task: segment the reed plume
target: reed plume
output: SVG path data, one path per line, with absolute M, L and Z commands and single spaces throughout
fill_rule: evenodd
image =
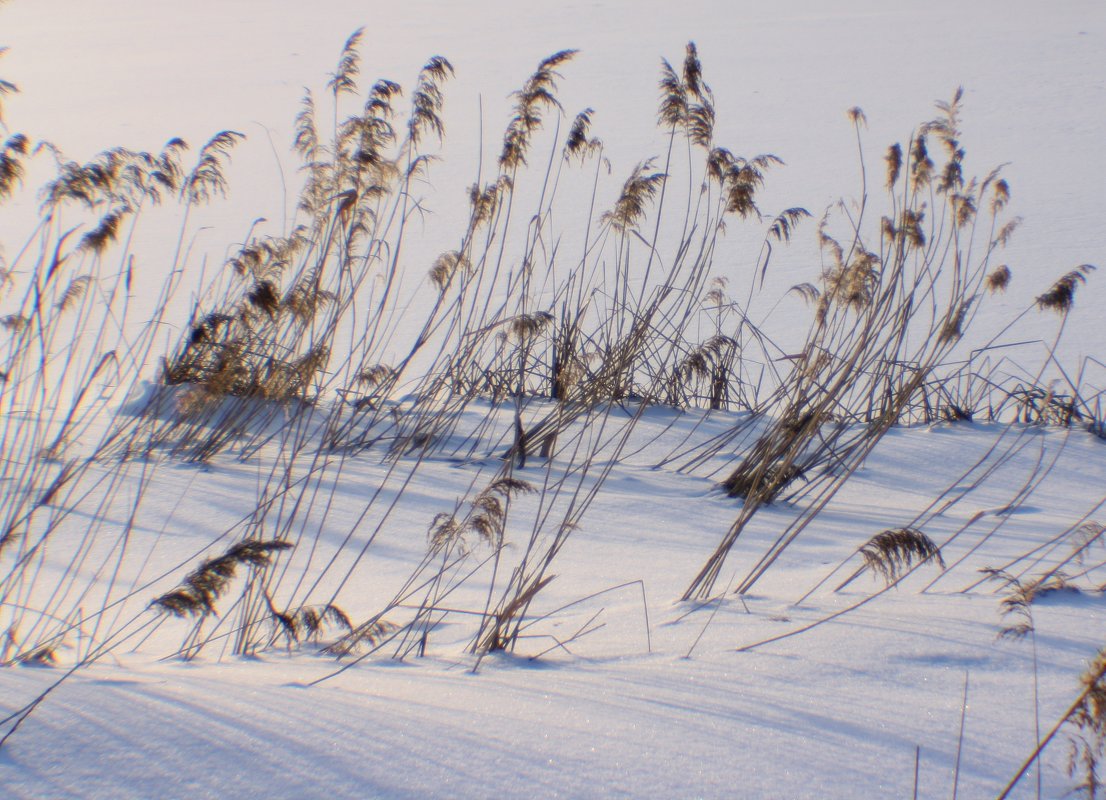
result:
M 1070 271 L 1056 281 L 1048 291 L 1036 298 L 1036 303 L 1039 309 L 1051 311 L 1061 314 L 1066 314 L 1073 307 L 1075 292 L 1079 285 L 1086 282 L 1089 274 L 1096 269 L 1093 265 L 1084 264 Z
M 78 246 L 78 250 L 87 251 L 101 256 L 106 248 L 117 239 L 120 226 L 123 220 L 129 215 L 133 213 L 133 209 L 129 207 L 110 212 L 102 217 L 95 228 L 83 235 Z
M 675 129 L 686 124 L 688 116 L 687 86 L 666 59 L 662 59 L 661 77 L 659 84 L 661 101 L 658 112 L 658 122 L 663 126 Z
M 654 172 L 652 158 L 638 164 L 624 184 L 621 192 L 612 210 L 603 215 L 602 220 L 619 232 L 625 233 L 638 227 L 645 218 L 648 203 L 656 196 L 666 176 L 663 172 Z
M 895 143 L 889 147 L 885 156 L 885 161 L 887 165 L 885 186 L 891 192 L 898 180 L 901 170 L 903 162 L 903 154 L 901 144 Z
M 587 108 L 576 115 L 571 126 L 563 151 L 563 156 L 566 161 L 575 158 L 582 161 L 592 154 L 602 149 L 602 142 L 598 138 L 589 136 L 592 121 L 593 109 Z
M 1001 265 L 987 275 L 984 281 L 984 286 L 989 292 L 994 293 L 1005 292 L 1011 280 L 1012 276 L 1011 271 L 1007 265 Z
M 235 544 L 222 555 L 204 562 L 187 576 L 177 588 L 158 597 L 150 603 L 150 607 L 177 617 L 204 617 L 217 614 L 215 604 L 225 591 L 240 566 L 259 568 L 268 566 L 275 554 L 292 547 L 291 543 L 275 540 L 245 540 Z
M 323 649 L 323 653 L 341 658 L 352 654 L 363 648 L 373 648 L 393 635 L 400 629 L 397 625 L 383 618 L 374 618 L 354 628 L 348 633 Z
M 21 134 L 16 134 L 7 138 L 0 150 L 0 200 L 10 197 L 21 183 L 25 172 L 22 160 L 28 153 L 28 138 Z
M 526 481 L 505 476 L 495 480 L 484 489 L 471 501 L 469 511 L 463 519 L 458 520 L 455 514 L 440 513 L 435 516 L 428 530 L 428 541 L 431 552 L 439 552 L 448 546 L 464 545 L 464 537 L 472 532 L 484 543 L 494 547 L 502 546 L 507 514 L 507 502 L 517 494 L 530 494 L 536 491 L 535 487 Z
M 360 58 L 358 50 L 364 32 L 364 28 L 357 28 L 347 39 L 343 46 L 336 69 L 327 85 L 327 87 L 336 98 L 341 94 L 347 93 L 351 94 L 357 91 L 356 79 L 360 72 Z
M 578 50 L 568 49 L 558 52 L 542 60 L 535 71 L 513 95 L 516 101 L 513 116 L 504 135 L 503 146 L 498 160 L 501 170 L 510 174 L 527 163 L 526 158 L 533 133 L 541 127 L 544 112 L 551 110 L 561 110 L 560 102 L 556 98 L 557 79 L 561 77 L 557 69 L 576 55 Z
M 181 195 L 189 205 L 203 204 L 216 196 L 225 196 L 227 189 L 227 183 L 224 173 L 225 166 L 231 151 L 237 143 L 245 138 L 244 134 L 235 131 L 227 130 L 216 134 L 200 149 L 197 163 L 191 172 L 184 178 L 180 190 Z
M 939 548 L 926 534 L 916 528 L 898 528 L 885 530 L 871 538 L 859 551 L 865 567 L 879 574 L 889 585 L 917 563 L 934 562 L 944 570 L 945 564 Z
M 354 630 L 351 620 L 341 608 L 331 603 L 319 606 L 305 606 L 293 611 L 278 612 L 272 605 L 272 601 L 267 599 L 271 615 L 277 628 L 277 632 L 287 640 L 289 644 L 298 644 L 304 641 L 317 642 L 322 634 L 328 627 L 337 629 L 349 634 Z
M 796 226 L 803 220 L 811 217 L 810 211 L 800 207 L 793 207 L 783 211 L 774 219 L 768 230 L 767 236 L 773 238 L 779 242 L 789 242 Z
M 980 571 L 989 579 L 1000 582 L 1006 593 L 1000 603 L 1000 610 L 1004 618 L 1011 618 L 1012 622 L 1000 630 L 999 637 L 1019 639 L 1033 632 L 1035 628 L 1032 606 L 1037 600 L 1058 592 L 1075 592 L 1079 591 L 1069 581 L 1066 575 L 1057 571 L 1033 579 L 1023 580 L 1002 569 L 986 568 Z
M 467 273 L 471 268 L 471 264 L 461 251 L 451 251 L 439 255 L 435 261 L 429 273 L 431 281 L 440 291 L 444 292 L 451 284 L 455 275 L 459 269 Z
M 412 109 L 408 121 L 408 138 L 413 145 L 417 145 L 426 132 L 433 131 L 440 141 L 444 135 L 444 126 L 441 115 L 444 105 L 444 96 L 440 85 L 455 73 L 449 61 L 440 56 L 434 56 L 424 66 L 419 74 L 416 88 L 412 96 Z M 379 100 L 383 101 L 390 97 L 390 92 L 381 91 Z M 392 83 L 387 89 L 398 88 Z
M 61 298 L 56 302 L 55 306 L 59 311 L 63 312 L 73 307 L 85 294 L 89 286 L 92 282 L 92 276 L 88 275 L 82 275 L 72 279 L 62 294 Z

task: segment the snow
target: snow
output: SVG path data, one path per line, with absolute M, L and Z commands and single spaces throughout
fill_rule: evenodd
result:
M 948 564 L 966 553 L 1000 518 L 1004 529 L 927 593 L 918 593 L 939 571 L 925 567 L 906 584 L 846 616 L 794 637 L 738 654 L 735 649 L 796 629 L 866 597 L 883 584 L 865 574 L 841 594 L 823 589 L 797 607 L 794 602 L 875 531 L 903 524 L 993 443 L 1006 426 L 962 424 L 894 431 L 803 539 L 752 594 L 702 606 L 675 600 L 734 512 L 734 502 L 708 490 L 709 480 L 643 467 L 665 447 L 656 445 L 615 470 L 562 555 L 534 616 L 552 615 L 530 628 L 516 655 L 491 655 L 478 663 L 463 651 L 473 627 L 463 616 L 446 616 L 431 636 L 425 657 L 393 662 L 386 651 L 348 667 L 307 648 L 288 653 L 281 645 L 247 660 L 220 654 L 218 642 L 195 661 L 163 660 L 187 627 L 174 621 L 133 653 L 126 646 L 71 676 L 35 712 L 1 752 L 0 773 L 11 797 L 169 797 L 660 796 L 841 797 L 910 795 L 915 747 L 921 747 L 921 797 L 951 791 L 965 675 L 970 682 L 959 786 L 964 796 L 984 796 L 1002 786 L 1033 746 L 1033 667 L 1029 641 L 1001 640 L 999 598 L 989 585 L 963 594 L 981 566 L 998 566 L 1071 523 L 1101 488 L 1102 442 L 1083 432 L 1019 430 L 1010 435 L 1031 440 L 1002 476 L 964 498 L 926 529 L 940 540 L 981 511 L 988 513 L 944 554 Z M 162 526 L 156 551 L 179 555 L 203 546 L 256 480 L 250 469 L 221 464 L 181 479 L 172 466 L 149 489 L 138 531 Z M 1051 597 L 1035 605 L 1041 719 L 1050 723 L 1069 705 L 1083 665 L 1100 644 L 1105 601 L 1093 591 Z M 430 512 L 447 505 L 481 467 L 430 464 L 408 491 L 410 522 L 396 521 L 373 547 L 369 579 L 341 598 L 351 613 L 366 611 L 412 568 Z M 328 529 L 340 532 L 378 467 L 359 458 L 349 463 Z M 58 678 L 60 669 L 23 667 L 4 670 L 3 706 L 12 710 Z M 1059 461 L 1020 513 L 994 517 L 1032 471 L 1038 450 Z M 752 553 L 794 512 L 780 505 L 765 512 L 744 546 Z M 1068 785 L 1060 749 L 1046 759 L 1045 796 L 1056 796 Z M 659 409 L 637 424 L 636 435 L 652 438 L 673 422 Z M 710 433 L 733 423 L 732 415 L 714 414 L 705 424 Z M 451 606 L 479 607 L 476 591 L 451 598 Z M 695 421 L 689 413 L 676 422 L 682 435 Z
M 569 490 L 513 500 L 504 563 L 517 559 L 546 501 L 556 522 L 567 515 L 571 489 L 610 475 L 555 562 L 516 653 L 472 656 L 473 616 L 489 600 L 488 563 L 446 597 L 420 657 L 391 658 L 399 640 L 358 661 L 279 642 L 249 658 L 231 656 L 228 635 L 190 661 L 178 658 L 188 623 L 155 615 L 145 606 L 203 559 L 222 552 L 254 509 L 268 478 L 272 445 L 242 460 L 223 455 L 202 468 L 165 458 L 89 470 L 94 496 L 61 532 L 42 566 L 64 600 L 89 611 L 124 598 L 59 650 L 59 667 L 0 667 L 0 718 L 64 678 L 0 749 L 0 795 L 17 798 L 240 797 L 909 797 L 914 789 L 915 752 L 920 747 L 918 797 L 952 794 L 973 798 L 997 794 L 1036 745 L 1035 710 L 1045 731 L 1073 702 L 1085 664 L 1103 644 L 1102 568 L 1033 605 L 1037 640 L 1003 638 L 998 583 L 977 584 L 980 568 L 1005 566 L 1084 519 L 1105 522 L 1106 443 L 1084 431 L 976 422 L 895 428 L 751 593 L 701 603 L 678 600 L 740 507 L 712 487 L 734 460 L 738 442 L 687 470 L 687 449 L 741 425 L 743 415 L 647 409 L 631 430 L 633 404 L 614 410 L 611 434 L 629 436 L 621 458 L 598 445 L 592 473 L 565 475 L 561 464 L 536 461 L 516 476 Z M 965 139 L 973 172 L 1004 163 L 1024 225 L 1004 256 L 1016 275 L 1010 294 L 993 299 L 980 323 L 983 334 L 1000 328 L 1061 274 L 1081 263 L 1106 264 L 1098 223 L 1106 121 L 1106 10 L 1100 3 L 934 2 L 753 3 L 589 2 L 372 5 L 336 0 L 305 6 L 288 0 L 64 3 L 59 0 L 14 0 L 0 7 L 0 75 L 22 91 L 4 99 L 4 121 L 80 159 L 114 144 L 153 150 L 177 134 L 195 145 L 227 127 L 250 135 L 234 156 L 230 197 L 198 215 L 195 264 L 216 264 L 259 216 L 278 234 L 293 216 L 292 120 L 306 84 L 319 93 L 347 34 L 365 24 L 363 75 L 410 82 L 428 56 L 441 52 L 458 70 L 447 90 L 447 136 L 426 192 L 425 255 L 451 247 L 463 224 L 462 191 L 475 177 L 477 155 L 493 157 L 512 91 L 544 56 L 568 46 L 582 49 L 560 82 L 565 111 L 594 106 L 617 186 L 634 163 L 665 147 L 653 123 L 659 58 L 680 61 L 686 41 L 696 40 L 719 107 L 719 138 L 743 153 L 776 152 L 788 165 L 769 177 L 766 207 L 805 206 L 815 213 L 859 192 L 855 136 L 842 112 L 859 104 L 870 122 L 863 134 L 870 174 L 880 175 L 883 149 L 933 114 L 932 101 L 966 88 Z M 456 435 L 477 453 L 384 463 L 372 453 L 334 459 L 316 474 L 319 506 L 294 520 L 300 543 L 282 562 L 295 600 L 335 600 L 357 622 L 400 595 L 426 553 L 427 526 L 495 476 L 511 409 L 483 431 L 481 407 L 469 411 Z M 911 526 L 921 517 L 950 569 L 925 566 L 889 592 L 870 573 L 833 592 L 859 564 L 854 551 L 882 529 Z M 1103 354 L 1100 274 L 1081 287 L 1059 351 L 1067 368 Z M 763 508 L 728 559 L 719 588 L 734 584 L 801 511 L 801 500 Z M 773 305 L 789 286 L 818 276 L 813 226 L 774 262 L 764 297 Z M 157 222 L 138 245 L 152 286 L 174 241 Z M 1043 797 L 1071 791 L 1063 742 L 1043 757 Z M 1004 341 L 1053 340 L 1057 320 L 1032 310 Z M 34 198 L 5 207 L 5 256 L 21 243 Z M 1015 564 L 1034 576 L 1068 553 L 1068 541 Z M 65 668 L 121 630 L 122 643 L 71 675 Z M 737 237 L 718 261 L 742 275 L 748 244 Z M 757 644 L 824 619 L 876 594 L 870 602 L 788 639 Z M 1043 345 L 1029 345 L 1015 359 L 1031 373 Z M 110 476 L 122 483 L 105 508 L 94 501 Z M 979 460 L 996 469 L 978 486 L 965 477 Z M 121 576 L 110 588 L 104 570 L 125 547 Z M 1032 770 L 1012 796 L 1036 796 Z M 79 553 L 81 581 L 60 581 Z M 770 318 L 784 330 L 801 306 Z M 292 584 L 299 569 L 321 583 Z

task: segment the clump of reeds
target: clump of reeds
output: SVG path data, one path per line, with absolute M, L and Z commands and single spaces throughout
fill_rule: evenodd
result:
M 683 598 L 709 596 L 725 558 L 760 506 L 775 501 L 800 472 L 810 479 L 801 492 L 820 495 L 784 534 L 768 548 L 738 585 L 738 592 L 747 591 L 791 544 L 889 428 L 911 414 L 943 360 L 969 328 L 979 309 L 982 289 L 1004 286 L 1009 274 L 993 269 L 989 260 L 1013 230 L 998 219 L 1009 197 L 1009 188 L 995 170 L 982 181 L 967 178 L 962 170 L 966 152 L 960 142 L 959 123 L 962 93 L 959 89 L 950 101 L 938 103 L 938 116 L 920 127 L 907 146 L 892 144 L 885 156 L 888 213 L 880 219 L 878 234 L 867 231 L 868 199 L 866 170 L 861 169 L 862 197 L 859 213 L 823 217 L 817 234 L 825 259 L 821 288 L 801 284 L 792 290 L 815 305 L 814 319 L 803 350 L 789 358 L 792 369 L 779 386 L 776 416 L 721 485 L 730 494 L 745 499 L 739 516 L 689 587 Z M 863 112 L 854 108 L 848 113 L 862 153 Z M 971 244 L 976 237 L 987 237 L 986 246 L 976 250 Z M 990 211 L 990 220 L 980 225 L 980 208 Z M 843 226 L 845 236 L 834 233 L 833 225 Z M 945 402 L 937 406 L 950 409 L 959 404 Z
M 1076 394 L 1068 394 L 1060 391 L 1054 386 L 1047 387 L 1019 384 L 1006 392 L 1004 397 L 998 404 L 994 414 L 999 417 L 1008 406 L 1013 406 L 1015 421 L 1030 425 L 1055 425 L 1068 428 L 1073 424 L 1085 421 L 1090 418 L 1085 412 L 1081 398 Z
M 121 489 L 128 466 L 118 465 L 102 496 L 83 481 L 94 464 L 126 447 L 133 420 L 114 410 L 146 375 L 143 371 L 180 277 L 178 252 L 169 263 L 160 292 L 142 281 L 130 244 L 145 210 L 176 199 L 187 210 L 226 189 L 220 170 L 235 135 L 220 135 L 202 154 L 191 172 L 181 163 L 188 145 L 174 137 L 158 153 L 111 147 L 82 164 L 68 159 L 53 145 L 42 141 L 32 148 L 27 137 L 15 133 L 7 138 L 0 161 L 0 201 L 21 187 L 25 163 L 34 158 L 53 174 L 38 191 L 40 221 L 34 233 L 0 274 L 6 311 L 0 317 L 0 420 L 0 480 L 7 489 L 0 498 L 0 630 L 20 631 L 21 658 L 37 652 L 53 651 L 80 623 L 75 621 L 91 603 L 110 607 L 121 589 L 113 580 L 100 581 L 104 573 L 117 575 L 130 550 L 118 542 L 126 541 L 137 511 L 130 515 L 121 532 L 102 517 L 102 510 Z M 56 586 L 41 595 L 41 562 L 73 515 L 83 508 L 93 519 L 77 542 L 72 559 Z M 141 325 L 130 320 L 131 297 L 140 292 L 151 294 L 155 301 Z M 94 639 L 103 621 L 99 615 L 90 627 Z M 98 552 L 112 554 L 91 569 Z M 141 492 L 126 503 L 139 504 Z M 106 432 L 96 426 L 107 419 Z
M 800 465 L 787 462 L 782 458 L 775 462 L 766 463 L 747 470 L 736 470 L 725 478 L 719 485 L 729 497 L 746 499 L 754 497 L 763 502 L 770 503 L 774 501 L 796 481 L 806 476 L 807 470 Z
M 410 186 L 425 170 L 430 158 L 419 149 L 427 135 L 443 136 L 444 83 L 454 72 L 449 61 L 436 55 L 419 72 L 406 121 L 395 107 L 403 89 L 390 79 L 375 80 L 360 110 L 342 119 L 341 108 L 359 90 L 361 30 L 348 37 L 327 87 L 333 100 L 335 125 L 329 136 L 319 128 L 314 98 L 308 91 L 296 120 L 294 148 L 304 160 L 305 179 L 297 208 L 307 219 L 283 237 L 251 235 L 226 262 L 226 273 L 213 282 L 215 299 L 196 306 L 188 334 L 166 358 L 160 379 L 170 390 L 155 393 L 150 402 L 150 416 L 171 418 L 145 427 L 143 450 L 166 443 L 190 459 L 206 460 L 237 442 L 246 451 L 287 413 L 299 421 L 315 414 L 313 401 L 338 385 L 354 411 L 373 420 L 403 368 L 381 363 L 379 353 L 393 329 L 398 312 L 399 254 L 412 203 Z M 234 135 L 225 132 L 205 146 L 198 168 L 184 184 L 209 195 L 225 188 L 214 171 L 206 169 L 234 143 Z M 345 407 L 325 411 L 332 444 L 352 422 L 342 419 Z M 460 253 L 452 263 L 439 262 L 436 279 L 443 281 L 465 260 Z M 336 346 L 338 333 L 350 333 L 348 341 Z
M 716 334 L 701 344 L 692 348 L 674 370 L 667 396 L 668 401 L 672 406 L 692 405 L 694 398 L 705 395 L 709 409 L 716 410 L 725 408 L 730 397 L 733 370 L 739 355 L 739 343 L 733 338 L 724 334 Z M 692 387 L 695 382 L 705 386 L 706 391 L 698 394 Z

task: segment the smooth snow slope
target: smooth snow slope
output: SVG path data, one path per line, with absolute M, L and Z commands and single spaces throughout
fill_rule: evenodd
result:
M 340 664 L 307 648 L 291 655 L 278 646 L 256 659 L 221 658 L 218 640 L 196 662 L 162 661 L 189 626 L 170 619 L 134 653 L 123 647 L 60 685 L 0 752 L 0 781 L 13 797 L 755 797 L 838 798 L 911 796 L 916 747 L 921 747 L 920 797 L 948 796 L 953 786 L 965 679 L 969 681 L 959 779 L 960 797 L 993 796 L 1034 746 L 1033 651 L 1030 640 L 999 639 L 1001 597 L 990 584 L 964 594 L 982 567 L 1003 565 L 1091 513 L 1101 520 L 1103 442 L 1086 433 L 961 424 L 892 431 L 863 469 L 750 596 L 702 606 L 674 601 L 733 516 L 736 503 L 711 492 L 705 478 L 644 468 L 689 433 L 698 418 L 656 410 L 640 422 L 634 436 L 653 445 L 619 467 L 556 563 L 556 578 L 531 613 L 551 615 L 533 626 L 516 656 L 490 656 L 477 666 L 464 651 L 471 629 L 465 616 L 446 616 L 428 643 L 426 657 L 395 663 L 382 654 L 339 673 Z M 795 602 L 877 530 L 903 525 L 990 449 L 1004 430 L 1017 455 L 925 527 L 939 542 L 964 529 L 943 553 L 950 568 L 928 593 L 920 592 L 939 572 L 923 567 L 908 583 L 834 622 L 745 653 L 735 649 L 797 629 L 867 597 L 883 584 L 866 574 L 840 594 L 824 588 L 797 607 Z M 1086 661 L 1100 645 L 1105 602 L 1097 591 L 1058 593 L 1034 605 L 1041 726 L 1051 726 L 1071 701 Z M 203 546 L 213 518 L 204 498 L 251 498 L 253 470 L 219 462 L 187 482 L 170 464 L 150 486 L 138 529 L 178 554 Z M 421 552 L 425 521 L 481 469 L 446 461 L 428 464 L 411 491 L 411 524 L 391 525 L 371 550 L 366 569 L 339 601 L 353 614 L 369 613 Z M 0 671 L 2 707 L 12 709 L 57 679 L 62 670 L 25 667 Z M 764 510 L 735 553 L 729 572 L 738 571 L 796 512 L 786 503 Z M 348 463 L 334 529 L 380 469 L 367 456 Z M 1044 795 L 1055 798 L 1071 787 L 1062 737 L 1045 758 Z M 1003 511 L 1042 464 L 1056 463 L 1014 514 Z M 718 413 L 698 427 L 703 437 L 724 431 L 736 417 Z M 479 608 L 481 591 L 476 586 L 451 598 L 457 608 Z M 1102 581 L 1102 567 L 1075 582 L 1088 591 Z M 1034 773 L 1014 796 L 1034 797 Z M 1042 565 L 1067 552 L 1069 542 L 1050 554 Z M 1100 547 L 1091 552 L 1087 566 L 1101 561 Z

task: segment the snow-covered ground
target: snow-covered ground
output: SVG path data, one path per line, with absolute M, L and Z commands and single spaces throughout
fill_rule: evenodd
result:
M 195 661 L 162 660 L 189 627 L 173 619 L 134 653 L 124 646 L 63 682 L 4 747 L 0 767 L 10 797 L 707 796 L 872 797 L 912 795 L 915 752 L 920 747 L 920 797 L 951 793 L 962 709 L 966 718 L 958 778 L 961 797 L 994 795 L 1034 746 L 1034 669 L 1031 642 L 996 638 L 1003 625 L 995 584 L 961 592 L 979 578 L 978 568 L 1004 566 L 1093 510 L 1102 485 L 1103 442 L 1087 434 L 966 423 L 895 431 L 755 592 L 704 606 L 675 600 L 736 511 L 734 502 L 712 492 L 706 479 L 643 467 L 690 428 L 696 416 L 655 411 L 639 422 L 634 436 L 659 440 L 616 470 L 555 565 L 556 577 L 534 608 L 535 623 L 515 655 L 491 655 L 479 663 L 463 652 L 473 627 L 464 614 L 446 615 L 431 635 L 423 657 L 392 662 L 390 648 L 349 668 L 308 648 L 289 654 L 280 644 L 252 659 L 221 656 L 218 640 Z M 941 572 L 925 566 L 899 588 L 806 633 L 741 653 L 736 649 L 793 630 L 864 599 L 884 584 L 866 574 L 839 594 L 824 588 L 798 606 L 795 602 L 876 531 L 905 525 L 990 448 L 1004 431 L 1017 454 L 990 480 L 925 526 L 938 542 L 964 530 L 943 552 L 949 570 L 928 592 L 920 591 Z M 157 552 L 186 553 L 210 539 L 216 516 L 230 517 L 254 491 L 252 471 L 216 464 L 209 472 L 167 467 L 151 486 L 135 536 L 160 542 Z M 1072 701 L 1084 663 L 1100 645 L 1105 600 L 1093 588 L 1102 570 L 1075 581 L 1086 591 L 1056 593 L 1034 604 L 1041 725 L 1053 723 Z M 450 502 L 480 465 L 429 464 L 408 492 L 412 521 L 388 526 L 370 552 L 371 564 L 340 601 L 352 615 L 369 610 L 404 576 L 423 546 L 426 518 Z M 59 678 L 60 668 L 4 669 L 3 705 L 10 710 Z M 754 553 L 794 515 L 782 504 L 765 511 L 737 555 Z M 360 462 L 347 466 L 343 504 L 354 513 L 377 468 Z M 1059 796 L 1069 787 L 1063 743 L 1045 758 L 1045 797 Z M 1001 513 L 1044 458 L 1056 465 L 1014 513 Z M 715 414 L 700 431 L 703 436 L 727 429 L 734 415 Z M 478 589 L 451 598 L 456 609 L 479 608 Z M 1068 541 L 1030 570 L 1033 575 L 1068 553 Z M 1033 774 L 1015 796 L 1034 797 Z M 327 526 L 341 531 L 343 510 Z
M 514 653 L 471 654 L 477 618 L 499 593 L 487 544 L 474 539 L 463 569 L 450 572 L 423 640 L 391 639 L 365 659 L 335 659 L 310 642 L 291 648 L 279 637 L 251 658 L 232 656 L 234 608 L 207 625 L 213 640 L 191 661 L 177 657 L 190 625 L 145 607 L 201 561 L 223 551 L 273 487 L 274 442 L 241 459 L 223 455 L 200 468 L 169 458 L 90 466 L 77 513 L 65 520 L 23 601 L 79 610 L 82 618 L 57 652 L 57 666 L 0 667 L 0 718 L 56 685 L 0 749 L 0 797 L 878 797 L 995 796 L 1076 697 L 1087 662 L 1103 644 L 1102 544 L 1065 568 L 1075 586 L 1033 603 L 1034 637 L 1000 639 L 1003 591 L 978 570 L 1004 567 L 1028 581 L 1069 557 L 1082 522 L 1106 523 L 1106 442 L 1086 431 L 977 422 L 895 428 L 749 593 L 700 602 L 679 600 L 741 507 L 713 488 L 759 429 L 739 412 L 679 412 L 630 404 L 612 409 L 607 429 L 579 441 L 595 453 L 587 475 L 537 459 L 514 475 L 547 490 L 511 499 L 502 574 L 538 528 L 543 536 L 570 512 L 576 486 L 603 485 L 553 561 Z M 59 0 L 12 0 L 0 6 L 0 76 L 22 90 L 4 98 L 4 122 L 81 160 L 115 144 L 154 150 L 174 135 L 196 144 L 227 127 L 249 135 L 234 155 L 229 198 L 197 212 L 192 266 L 212 270 L 258 216 L 269 233 L 287 231 L 295 208 L 292 120 L 306 84 L 320 94 L 347 34 L 365 25 L 363 75 L 410 83 L 429 55 L 446 55 L 458 72 L 446 88 L 447 136 L 424 191 L 429 211 L 410 260 L 421 276 L 431 255 L 455 245 L 479 154 L 493 158 L 514 90 L 542 57 L 568 46 L 582 50 L 563 70 L 560 98 L 568 114 L 592 106 L 617 187 L 636 161 L 663 152 L 665 135 L 654 128 L 659 58 L 681 61 L 685 42 L 696 41 L 718 105 L 718 137 L 740 153 L 776 152 L 788 165 L 771 174 L 762 205 L 821 210 L 860 193 L 854 133 L 843 111 L 863 107 L 868 170 L 880 176 L 884 148 L 933 115 L 933 101 L 965 86 L 964 139 L 975 174 L 1002 163 L 1023 225 L 1003 257 L 1015 274 L 1009 293 L 989 299 L 980 334 L 1001 328 L 1063 273 L 1082 263 L 1106 263 L 1099 223 L 1106 123 L 1106 11 L 1100 3 L 897 2 L 789 3 L 628 2 L 396 4 L 230 0 L 70 3 Z M 411 573 L 426 577 L 427 530 L 438 512 L 455 512 L 496 475 L 512 414 L 477 404 L 462 418 L 453 452 L 389 461 L 370 451 L 303 461 L 292 473 L 313 488 L 296 514 L 271 497 L 269 526 L 293 519 L 296 548 L 283 558 L 282 601 L 335 602 L 357 623 L 379 612 L 401 627 L 430 590 L 409 591 Z M 881 530 L 916 526 L 941 545 L 946 569 L 924 564 L 893 590 L 869 572 L 834 591 L 861 564 L 854 552 Z M 785 290 L 820 273 L 812 225 L 774 263 L 762 297 L 784 311 L 770 318 L 782 337 L 810 316 Z M 731 588 L 812 501 L 808 494 L 761 509 L 729 557 L 716 589 Z M 1059 352 L 1067 370 L 1104 354 L 1099 273 L 1077 295 Z M 1072 790 L 1064 733 L 1044 753 L 1041 796 L 1058 797 Z M 157 255 L 173 248 L 156 221 L 134 249 L 151 286 L 160 283 Z M 5 257 L 25 239 L 34 197 L 3 207 Z M 1053 340 L 1058 319 L 1032 310 L 1005 341 Z M 743 287 L 741 238 L 715 259 Z M 1011 796 L 1037 796 L 1037 771 L 1032 768 Z M 1028 344 L 1018 356 L 1031 370 L 1044 347 Z M 718 449 L 697 449 L 735 429 L 742 435 Z M 1103 386 L 1096 366 L 1085 376 L 1092 394 Z M 95 651 L 98 659 L 70 674 L 67 666 Z
M 616 470 L 556 563 L 554 579 L 534 609 L 535 623 L 515 655 L 491 655 L 478 663 L 463 651 L 474 629 L 463 613 L 443 616 L 421 657 L 392 662 L 390 648 L 349 668 L 309 647 L 290 654 L 280 644 L 250 660 L 223 656 L 218 639 L 196 661 L 160 660 L 189 627 L 172 619 L 134 652 L 124 646 L 63 682 L 5 746 L 0 765 L 8 792 L 27 797 L 272 796 L 303 797 L 426 796 L 911 796 L 916 746 L 921 748 L 920 797 L 951 793 L 962 708 L 966 708 L 959 781 L 962 796 L 989 796 L 1005 783 L 1034 744 L 1034 672 L 1031 641 L 996 638 L 1003 625 L 995 584 L 961 592 L 979 578 L 979 567 L 1002 567 L 1092 511 L 1101 494 L 1103 442 L 1085 433 L 960 423 L 895 431 L 755 592 L 704 606 L 675 600 L 735 513 L 735 503 L 713 492 L 705 478 L 644 467 L 686 434 L 698 417 L 655 410 L 635 427 L 635 439 L 655 441 Z M 906 583 L 841 618 L 799 635 L 742 653 L 736 649 L 802 627 L 867 597 L 884 584 L 866 574 L 839 594 L 823 588 L 798 606 L 795 602 L 878 530 L 906 525 L 1004 434 L 1016 453 L 985 486 L 970 492 L 925 527 L 938 542 L 964 530 L 943 552 L 949 570 L 928 592 L 919 593 L 941 571 L 924 566 Z M 166 466 L 151 485 L 134 536 L 158 555 L 187 553 L 210 540 L 217 519 L 244 510 L 258 480 L 253 469 L 217 464 L 207 472 Z M 1050 725 L 1071 702 L 1084 663 L 1100 645 L 1105 602 L 1094 589 L 1099 570 L 1076 581 L 1086 592 L 1058 592 L 1034 604 L 1040 718 Z M 411 521 L 387 526 L 370 552 L 371 564 L 339 601 L 355 616 L 373 609 L 406 574 L 423 547 L 426 518 L 451 502 L 482 466 L 429 463 L 406 493 Z M 347 465 L 338 507 L 320 542 L 339 532 L 379 474 L 367 458 Z M 4 669 L 4 707 L 14 708 L 59 678 L 61 668 Z M 765 511 L 737 551 L 739 564 L 791 519 L 795 509 L 781 504 Z M 1045 759 L 1045 796 L 1059 796 L 1069 785 L 1061 745 Z M 1014 513 L 1002 513 L 1042 460 L 1055 466 Z M 703 438 L 732 426 L 734 415 L 714 414 L 698 431 Z M 1068 541 L 1034 567 L 1032 558 L 1017 566 L 1035 574 L 1069 553 Z M 453 596 L 451 607 L 479 609 L 479 589 Z M 540 466 L 515 475 L 540 480 Z M 1033 797 L 1032 775 L 1018 796 Z

